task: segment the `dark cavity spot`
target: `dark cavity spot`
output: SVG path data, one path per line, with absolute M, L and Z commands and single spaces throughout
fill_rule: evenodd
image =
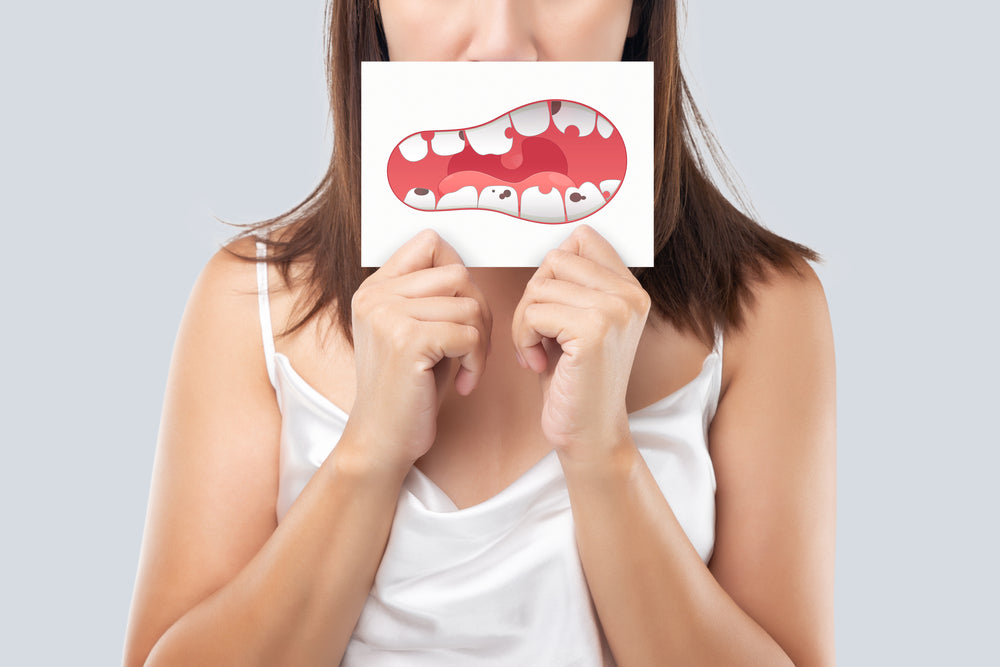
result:
M 573 193 L 569 195 L 570 201 L 574 202 L 578 202 L 587 198 L 579 193 Z
M 555 100 L 551 102 L 551 114 L 554 115 L 560 111 L 561 105 L 561 101 Z
M 464 142 L 465 138 L 464 130 L 460 130 L 458 134 L 459 138 L 463 140 Z
M 508 197 L 512 196 L 510 189 L 506 189 L 499 195 L 499 199 L 502 200 Z
M 425 188 L 415 188 L 414 193 L 419 196 L 423 196 L 428 194 L 429 190 Z

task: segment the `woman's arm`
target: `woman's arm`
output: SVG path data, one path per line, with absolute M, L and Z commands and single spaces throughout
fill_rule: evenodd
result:
M 835 511 L 835 374 L 832 329 L 822 286 L 812 269 L 804 264 L 807 280 L 785 275 L 762 287 L 739 345 L 738 362 L 710 429 L 710 445 L 718 482 L 716 542 L 709 568 L 705 566 L 684 533 L 631 439 L 624 437 L 613 458 L 589 461 L 563 460 L 582 562 L 601 622 L 617 660 L 622 666 L 652 664 L 833 666 L 833 591 Z M 738 345 L 727 344 L 726 363 L 732 363 Z
M 257 309 L 254 266 L 220 251 L 210 260 L 196 282 L 183 317 L 171 363 L 157 447 L 143 543 L 124 652 L 124 665 L 300 665 L 335 664 L 340 660 L 370 588 L 384 548 L 405 470 L 376 470 L 352 454 L 365 437 L 348 431 L 277 526 L 275 513 L 280 415 L 266 373 Z M 252 241 L 243 240 L 239 252 L 253 255 Z

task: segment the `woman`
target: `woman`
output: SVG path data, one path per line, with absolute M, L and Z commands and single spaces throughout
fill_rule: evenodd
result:
M 333 2 L 329 55 L 336 150 L 324 182 L 304 204 L 283 218 L 250 226 L 262 239 L 239 237 L 209 261 L 190 295 L 171 363 L 140 564 L 125 646 L 125 664 L 384 665 L 538 664 L 833 665 L 832 605 L 835 477 L 835 377 L 831 326 L 821 284 L 806 260 L 819 260 L 816 252 L 766 231 L 732 207 L 706 177 L 690 140 L 702 126 L 678 67 L 676 5 L 668 0 L 422 2 Z M 465 268 L 454 249 L 433 231 L 420 231 L 377 270 L 359 268 L 359 61 L 384 60 L 653 60 L 656 84 L 656 267 L 629 271 L 597 230 L 582 224 L 536 268 Z

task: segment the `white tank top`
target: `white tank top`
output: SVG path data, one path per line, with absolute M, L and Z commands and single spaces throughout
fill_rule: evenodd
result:
M 587 587 L 575 540 L 570 502 L 560 463 L 553 450 L 498 495 L 463 510 L 415 466 L 403 482 L 388 542 L 368 599 L 348 645 L 342 666 L 447 667 L 474 664 L 504 665 L 597 666 L 614 665 Z M 714 544 L 716 482 L 706 434 L 717 407 L 721 385 L 722 335 L 717 325 L 715 345 L 696 379 L 655 403 L 628 415 L 633 439 L 683 529 L 703 561 L 708 563 Z M 286 355 L 275 352 L 270 319 L 267 263 L 257 262 L 260 315 L 267 369 L 282 417 L 276 514 L 279 522 L 341 437 L 349 415 L 308 384 L 292 367 Z M 267 248 L 258 240 L 257 255 L 263 258 Z

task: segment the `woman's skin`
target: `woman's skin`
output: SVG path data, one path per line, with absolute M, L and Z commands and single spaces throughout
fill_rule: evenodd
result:
M 274 512 L 281 417 L 264 366 L 253 267 L 218 252 L 208 263 L 190 297 L 172 357 L 139 570 L 125 649 L 125 664 L 334 664 L 342 656 L 378 568 L 403 479 L 412 464 L 418 466 L 461 508 L 494 496 L 555 447 L 567 479 L 581 559 L 604 631 L 619 664 L 833 665 L 832 617 L 835 462 L 835 379 L 832 332 L 823 289 L 813 270 L 803 262 L 804 279 L 780 274 L 757 286 L 744 333 L 726 334 L 720 403 L 708 436 L 718 484 L 715 549 L 708 568 L 694 551 L 631 439 L 626 415 L 672 393 L 697 375 L 710 348 L 655 316 L 644 291 L 601 235 L 582 224 L 537 268 L 465 268 L 452 247 L 430 230 L 415 235 L 361 285 L 353 300 L 354 351 L 326 316 L 276 344 L 307 382 L 351 415 L 343 436 L 278 526 Z M 630 3 L 621 0 L 381 1 L 390 58 L 398 60 L 617 60 L 629 29 Z M 270 269 L 272 318 L 277 331 L 290 320 L 300 288 L 283 286 L 276 270 Z M 252 242 L 240 240 L 233 249 L 252 255 Z

